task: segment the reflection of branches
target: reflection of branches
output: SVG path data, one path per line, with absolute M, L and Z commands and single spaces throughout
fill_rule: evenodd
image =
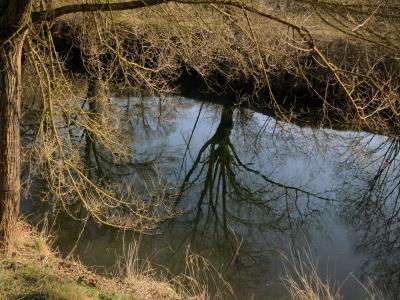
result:
M 376 171 L 363 178 L 359 193 L 352 191 L 353 197 L 349 198 L 344 207 L 344 214 L 348 222 L 355 226 L 356 230 L 361 234 L 357 244 L 358 249 L 369 254 L 371 257 L 365 264 L 365 275 L 370 274 L 377 276 L 377 283 L 391 295 L 397 299 L 400 289 L 400 187 L 400 171 L 398 168 L 400 148 L 400 141 L 396 139 L 390 139 L 388 138 L 373 149 L 368 157 L 369 160 L 376 163 Z
M 196 207 L 194 211 L 192 223 L 193 229 L 189 234 L 194 242 L 198 233 L 206 234 L 215 238 L 215 242 L 225 244 L 225 249 L 229 246 L 232 235 L 231 226 L 238 230 L 242 225 L 248 228 L 263 226 L 278 231 L 293 230 L 295 222 L 300 222 L 315 211 L 310 210 L 306 212 L 297 202 L 301 198 L 307 199 L 307 209 L 309 209 L 308 202 L 312 197 L 324 200 L 332 200 L 318 194 L 307 191 L 299 187 L 284 184 L 270 178 L 258 170 L 243 162 L 237 150 L 237 146 L 231 142 L 231 135 L 234 125 L 233 114 L 234 116 L 234 107 L 223 107 L 219 124 L 213 136 L 204 143 L 193 160 L 193 164 L 184 177 L 181 187 L 181 195 L 186 193 L 186 197 L 196 197 Z M 219 238 L 222 229 L 223 239 Z M 199 230 L 201 225 L 204 230 Z M 293 216 L 296 211 L 297 217 Z M 233 226 L 233 222 L 238 226 Z M 257 216 L 261 216 L 260 220 Z

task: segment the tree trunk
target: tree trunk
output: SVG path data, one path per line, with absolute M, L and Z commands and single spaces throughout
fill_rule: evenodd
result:
M 0 49 L 0 247 L 4 248 L 11 235 L 17 219 L 19 210 L 20 192 L 20 140 L 19 131 L 21 90 L 20 86 L 21 80 L 21 64 L 22 40 L 15 43 L 8 43 Z
M 15 227 L 19 212 L 20 192 L 20 135 L 19 131 L 20 119 L 21 83 L 22 48 L 27 29 L 25 29 L 23 24 L 28 14 L 29 0 L 20 0 L 4 1 L 0 1 L 0 12 L 3 14 L 0 17 L 0 249 L 5 250 Z

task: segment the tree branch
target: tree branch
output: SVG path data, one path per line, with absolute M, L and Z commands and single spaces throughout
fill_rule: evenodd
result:
M 164 3 L 171 2 L 171 0 L 136 0 L 127 2 L 105 3 L 94 3 L 78 4 L 68 5 L 44 11 L 36 12 L 32 12 L 31 19 L 32 17 L 32 22 L 36 23 L 40 22 L 54 19 L 61 16 L 74 13 L 85 12 L 112 11 L 117 11 L 135 9 L 152 6 L 158 5 Z
M 67 14 L 83 12 L 112 11 L 117 11 L 135 9 L 152 6 L 160 5 L 160 4 L 172 2 L 186 4 L 216 4 L 225 5 L 242 9 L 269 19 L 292 28 L 298 32 L 312 47 L 313 43 L 310 33 L 305 29 L 283 19 L 263 12 L 251 6 L 245 4 L 241 1 L 235 0 L 134 0 L 134 1 L 110 3 L 76 4 L 64 6 L 57 8 L 40 12 L 32 12 L 32 20 L 34 23 L 53 19 Z

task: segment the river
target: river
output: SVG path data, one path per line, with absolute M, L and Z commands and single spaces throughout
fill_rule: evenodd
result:
M 152 96 L 135 97 L 126 95 L 112 98 L 112 103 L 120 115 L 121 124 L 131 140 L 132 161 L 125 166 L 116 166 L 99 150 L 95 160 L 104 175 L 114 181 L 144 192 L 144 179 L 161 181 L 175 192 L 169 201 L 183 212 L 174 219 L 166 221 L 152 234 L 123 232 L 89 222 L 81 233 L 82 224 L 60 213 L 53 229 L 57 237 L 54 244 L 62 254 L 67 255 L 81 237 L 73 254 L 85 264 L 94 267 L 100 272 L 111 272 L 131 241 L 140 241 L 139 256 L 152 260 L 156 272 L 167 269 L 172 275 L 185 272 L 185 261 L 188 253 L 197 254 L 207 259 L 232 287 L 237 299 L 288 299 L 288 292 L 281 282 L 286 271 L 292 272 L 299 256 L 305 262 L 309 256 L 318 266 L 319 276 L 340 286 L 344 299 L 364 299 L 366 294 L 360 282 L 367 283 L 369 278 L 390 296 L 396 297 L 400 285 L 399 235 L 400 210 L 399 195 L 399 142 L 394 139 L 370 133 L 301 127 L 246 109 L 204 102 L 179 96 L 156 97 Z M 23 210 L 26 215 L 42 215 L 49 205 L 36 200 L 41 190 L 37 187 L 23 204 Z

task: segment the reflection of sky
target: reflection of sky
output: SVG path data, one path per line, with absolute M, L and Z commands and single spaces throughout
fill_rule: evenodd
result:
M 325 193 L 329 197 L 336 197 L 335 192 L 328 192 L 340 188 L 342 179 L 338 173 L 337 163 L 343 161 L 350 144 L 362 144 L 363 137 L 353 132 L 339 132 L 332 130 L 320 130 L 298 127 L 289 123 L 280 122 L 258 113 L 252 113 L 249 119 L 243 124 L 235 124 L 231 137 L 231 141 L 243 163 L 247 164 L 267 176 L 280 183 L 301 188 L 314 193 Z M 349 277 L 350 272 L 356 271 L 361 259 L 353 250 L 353 244 L 351 233 L 346 226 L 340 223 L 335 215 L 335 211 L 322 200 L 310 199 L 312 209 L 324 212 L 311 228 L 307 228 L 307 232 L 297 231 L 296 242 L 286 233 L 278 234 L 259 226 L 263 223 L 263 215 L 250 210 L 239 212 L 240 216 L 260 225 L 256 227 L 233 223 L 235 232 L 240 236 L 244 236 L 248 246 L 261 252 L 262 260 L 271 268 L 271 255 L 280 258 L 271 252 L 287 249 L 289 243 L 310 244 L 311 251 L 318 257 L 322 270 L 333 272 L 335 279 L 342 281 Z M 170 180 L 179 182 L 192 164 L 199 150 L 207 140 L 213 136 L 218 125 L 221 108 L 214 105 L 201 104 L 192 100 L 185 100 L 185 106 L 174 107 L 174 114 L 160 123 L 152 135 L 147 136 L 145 144 L 135 139 L 136 158 L 140 161 L 142 157 L 149 157 L 150 153 L 158 152 L 160 167 Z M 271 298 L 276 296 L 275 292 L 266 292 L 266 284 L 278 282 L 277 277 L 272 273 L 281 271 L 278 263 L 275 270 L 270 270 L 264 276 L 259 272 L 266 272 L 261 265 L 253 270 L 257 276 L 250 274 L 241 274 L 242 279 L 254 289 L 254 295 L 259 297 L 271 294 Z M 197 123 L 190 141 L 190 150 L 186 155 L 182 173 L 179 178 L 179 171 L 184 152 L 197 119 Z M 354 296 L 357 289 L 352 282 L 344 285 L 344 291 Z M 255 185 L 259 178 L 242 176 L 240 180 L 246 180 Z M 370 143 L 370 147 L 379 144 L 383 137 L 374 137 Z M 135 130 L 135 136 L 143 136 L 139 125 Z M 301 209 L 306 209 L 306 202 L 298 204 Z M 194 186 L 192 193 L 200 193 Z M 174 225 L 174 232 L 177 233 L 179 229 Z M 193 202 L 198 198 L 191 196 Z M 194 207 L 188 203 L 186 207 Z M 238 210 L 244 210 L 239 205 Z
M 266 191 L 259 192 L 261 199 L 268 204 L 267 208 L 232 200 L 228 200 L 229 223 L 238 240 L 243 242 L 237 259 L 227 274 L 239 295 L 239 299 L 254 295 L 254 299 L 279 299 L 284 294 L 277 284 L 282 270 L 280 251 L 288 253 L 289 247 L 301 247 L 309 245 L 312 252 L 318 259 L 322 274 L 332 273 L 333 280 L 344 281 L 352 271 L 356 274 L 364 257 L 354 251 L 354 234 L 353 229 L 339 220 L 339 208 L 335 202 L 331 203 L 299 193 L 298 203 L 289 200 L 286 204 L 282 188 L 266 184 L 260 176 L 241 170 L 235 174 L 238 181 L 256 190 L 266 187 Z M 319 193 L 325 197 L 339 199 L 351 197 L 355 172 L 374 173 L 376 165 L 371 158 L 370 151 L 382 143 L 384 137 L 347 131 L 321 130 L 298 127 L 292 124 L 278 121 L 261 114 L 247 111 L 246 119 L 242 120 L 238 112 L 234 113 L 234 126 L 230 136 L 230 140 L 242 162 L 247 166 L 261 173 L 279 184 L 297 187 L 308 192 Z M 175 184 L 181 183 L 202 147 L 215 133 L 220 123 L 221 106 L 197 102 L 189 99 L 168 97 L 163 99 L 146 97 L 142 102 L 137 98 L 131 98 L 129 111 L 124 106 L 128 99 L 112 99 L 121 111 L 121 124 L 127 124 L 129 134 L 133 136 L 134 161 L 140 163 L 147 161 L 155 161 L 165 179 Z M 146 253 L 158 253 L 156 261 L 178 273 L 182 271 L 184 255 L 188 244 L 193 242 L 192 251 L 197 252 L 217 264 L 225 262 L 235 246 L 225 241 L 222 233 L 215 231 L 213 225 L 206 222 L 210 214 L 206 202 L 201 208 L 201 220 L 196 233 L 200 242 L 195 243 L 194 220 L 203 178 L 198 181 L 186 194 L 180 205 L 193 211 L 164 226 L 162 235 L 142 237 L 142 251 Z M 110 265 L 115 259 L 115 254 L 121 247 L 121 241 L 110 237 L 104 230 L 90 228 L 81 246 L 81 259 L 89 264 Z M 356 299 L 358 290 L 350 279 L 343 287 L 349 299 Z M 71 228 L 65 228 L 65 240 L 71 242 Z M 135 176 L 124 176 L 125 181 L 135 181 Z M 376 155 L 385 151 L 381 148 Z M 289 198 L 295 194 L 290 191 Z M 270 200 L 277 195 L 276 200 Z

